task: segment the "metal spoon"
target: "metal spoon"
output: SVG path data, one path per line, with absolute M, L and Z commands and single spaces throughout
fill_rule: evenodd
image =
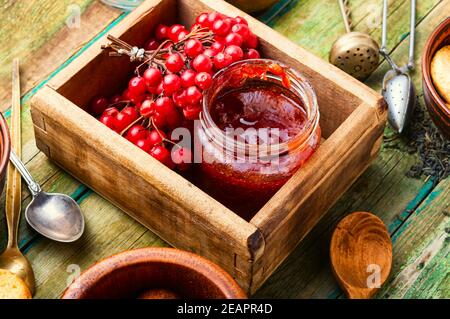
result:
M 21 212 L 21 179 L 16 169 L 10 163 L 8 166 L 6 186 L 6 201 L 5 210 L 8 235 L 8 240 L 6 249 L 0 256 L 0 268 L 7 270 L 23 280 L 33 296 L 35 287 L 35 280 L 33 270 L 27 258 L 19 251 L 17 238 L 18 236 L 18 229 Z M 20 114 L 20 86 L 19 63 L 18 59 L 13 59 L 12 86 L 12 102 L 11 113 L 10 132 L 12 148 L 14 147 L 20 154 L 21 150 L 21 137 Z
M 383 80 L 382 93 L 388 105 L 388 119 L 390 124 L 398 133 L 402 133 L 409 122 L 415 105 L 416 99 L 415 89 L 411 78 L 409 74 L 414 68 L 414 50 L 415 28 L 415 22 L 416 0 L 411 0 L 410 32 L 409 55 L 409 60 L 408 64 L 402 67 L 398 67 L 394 62 L 388 53 L 386 48 L 387 26 L 387 0 L 383 0 L 383 17 L 382 40 L 382 46 L 379 53 L 388 61 L 392 68 L 385 75 Z
M 329 59 L 330 63 L 336 66 L 352 76 L 360 80 L 364 80 L 375 70 L 378 65 L 379 57 L 379 48 L 378 44 L 369 34 L 352 31 L 351 19 L 348 4 L 348 0 L 338 0 L 342 17 L 344 22 L 345 28 L 347 33 L 341 36 L 334 42 L 330 52 Z
M 44 236 L 59 242 L 72 242 L 80 238 L 84 230 L 84 217 L 78 204 L 71 197 L 64 194 L 54 193 L 47 193 L 41 190 L 40 186 L 33 178 L 16 154 L 11 149 L 10 160 L 20 173 L 27 184 L 32 195 L 33 199 L 26 209 L 25 214 L 26 219 L 31 227 Z

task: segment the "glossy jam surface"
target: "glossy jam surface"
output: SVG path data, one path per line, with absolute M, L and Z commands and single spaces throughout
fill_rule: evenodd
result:
M 301 105 L 301 101 L 297 98 L 287 89 L 278 84 L 256 81 L 249 85 L 225 92 L 219 96 L 213 103 L 210 110 L 211 117 L 216 125 L 224 131 L 228 128 L 241 128 L 245 130 L 249 128 L 262 129 L 260 128 L 274 129 L 278 129 L 280 133 L 280 142 L 286 142 L 297 135 L 305 125 L 306 117 L 304 109 Z M 246 143 L 258 143 L 258 141 L 251 141 L 246 138 Z

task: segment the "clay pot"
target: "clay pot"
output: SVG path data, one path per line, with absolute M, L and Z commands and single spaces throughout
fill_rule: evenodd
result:
M 100 299 L 135 298 L 158 299 L 171 299 L 175 298 L 200 299 L 210 298 L 219 299 L 238 299 L 246 298 L 245 294 L 232 277 L 218 266 L 205 258 L 188 252 L 170 248 L 144 248 L 123 252 L 102 260 L 88 269 L 68 287 L 62 297 L 64 299 Z
M 279 0 L 226 0 L 230 3 L 244 11 L 249 12 L 254 12 L 263 10 L 268 8 Z
M 9 159 L 11 145 L 10 140 L 9 130 L 6 121 L 0 112 L 0 195 L 3 190 Z
M 432 120 L 441 131 L 447 139 L 450 139 L 450 103 L 446 103 L 442 97 L 439 94 L 434 86 L 430 73 L 431 62 L 436 52 L 442 47 L 450 44 L 450 17 L 448 17 L 439 25 L 429 37 L 426 43 L 422 59 L 422 83 L 425 102 Z

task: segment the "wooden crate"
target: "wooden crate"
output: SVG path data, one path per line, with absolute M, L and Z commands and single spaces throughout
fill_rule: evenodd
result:
M 47 156 L 78 179 L 112 202 L 175 247 L 195 252 L 216 262 L 231 274 L 249 294 L 256 291 L 337 200 L 361 174 L 379 152 L 386 116 L 386 107 L 380 95 L 328 63 L 299 47 L 268 27 L 221 0 L 148 0 L 112 29 L 109 33 L 132 44 L 142 46 L 151 31 L 159 23 L 171 24 L 177 21 L 189 26 L 200 12 L 217 10 L 231 16 L 242 15 L 248 20 L 251 28 L 260 39 L 263 56 L 281 61 L 306 75 L 316 89 L 321 115 L 321 125 L 324 139 L 318 150 L 303 168 L 294 175 L 254 217 L 249 223 L 177 174 L 155 160 L 149 155 L 106 127 L 82 109 L 94 95 L 101 94 L 108 96 L 124 87 L 132 67 L 127 58 L 112 58 L 99 47 L 109 42 L 104 36 L 96 44 L 85 51 L 34 96 L 31 106 L 37 145 Z

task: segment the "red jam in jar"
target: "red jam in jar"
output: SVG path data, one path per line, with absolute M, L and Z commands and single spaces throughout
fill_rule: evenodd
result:
M 212 86 L 205 92 L 203 108 L 200 118 L 200 125 L 196 125 L 196 132 L 202 147 L 202 161 L 197 167 L 196 174 L 202 189 L 248 221 L 288 180 L 310 157 L 318 146 L 320 141 L 319 113 L 315 93 L 311 86 L 301 75 L 277 61 L 258 59 L 238 62 L 216 74 Z

